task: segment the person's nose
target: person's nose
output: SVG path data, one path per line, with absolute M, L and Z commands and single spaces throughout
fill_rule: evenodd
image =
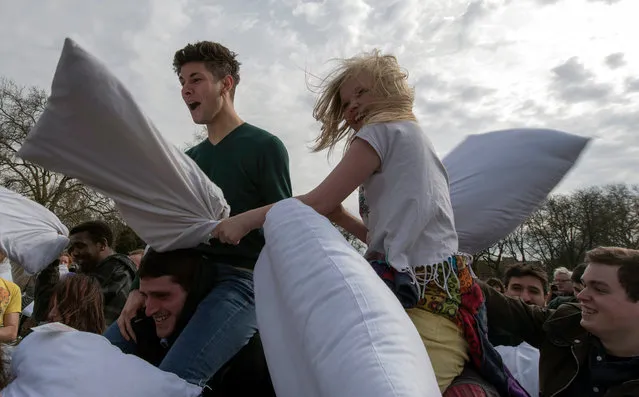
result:
M 159 309 L 157 305 L 153 301 L 153 299 L 148 299 L 148 297 L 145 301 L 145 316 L 150 317 L 157 313 Z

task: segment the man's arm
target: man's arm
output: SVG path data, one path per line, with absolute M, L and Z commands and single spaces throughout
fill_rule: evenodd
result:
M 5 313 L 3 317 L 3 325 L 0 329 L 0 342 L 11 342 L 17 339 L 18 334 L 19 320 L 19 313 L 14 312 L 12 313 Z
M 543 325 L 547 319 L 553 312 L 533 305 L 528 305 L 520 299 L 508 297 L 495 290 L 495 289 L 480 281 L 479 283 L 486 300 L 486 308 L 488 320 L 488 328 L 497 328 L 505 331 L 516 337 L 519 337 L 534 347 L 539 348 L 545 338 L 545 334 L 543 330 Z
M 59 260 L 56 260 L 39 273 L 36 279 L 34 291 L 34 307 L 32 317 L 38 323 L 47 320 L 51 296 L 56 285 L 60 281 L 59 266 Z
M 260 178 L 259 182 L 260 194 L 264 201 L 263 205 L 272 204 L 284 199 L 292 197 L 292 190 L 289 166 L 289 156 L 286 148 L 279 138 L 272 136 L 264 146 L 262 153 L 260 164 Z

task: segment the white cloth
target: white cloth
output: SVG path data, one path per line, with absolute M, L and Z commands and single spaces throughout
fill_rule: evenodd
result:
M 24 316 L 31 317 L 33 313 L 34 305 L 34 301 L 33 301 L 22 310 L 22 313 Z
M 589 138 L 547 129 L 513 129 L 469 136 L 443 159 L 450 179 L 450 191 L 460 251 L 474 254 L 489 247 L 515 230 L 543 201 L 574 165 L 589 142 Z
M 5 188 L 0 187 L 0 247 L 11 261 L 22 266 L 28 274 L 35 274 L 51 264 L 61 253 L 69 243 L 68 230 L 53 213 L 41 205 Z
M 10 259 L 7 257 L 2 261 L 0 261 L 0 278 L 13 282 L 12 272 L 12 268 Z
M 378 397 L 394 397 L 441 396 L 431 363 L 418 333 L 398 300 L 365 260 L 326 219 L 296 199 L 287 199 L 278 203 L 268 212 L 264 226 L 266 244 L 257 262 L 254 272 L 257 320 L 270 372 L 278 397 L 350 397 L 355 396 Z
M 522 342 L 519 346 L 496 346 L 495 348 L 500 354 L 506 366 L 515 378 L 530 396 L 539 396 L 539 361 L 540 355 L 539 350 L 533 347 L 526 342 Z
M 381 170 L 375 173 L 363 184 L 362 194 L 365 199 L 361 209 L 363 221 L 369 232 L 368 252 L 377 252 L 384 253 L 389 264 L 401 271 L 411 267 L 425 266 L 440 263 L 458 251 L 457 235 L 455 229 L 446 170 L 437 156 L 429 139 L 416 122 L 407 121 L 365 125 L 355 136 L 368 142 L 377 153 L 381 161 Z
M 158 251 L 192 247 L 208 240 L 216 220 L 227 217 L 230 209 L 221 192 L 188 156 L 166 141 L 157 129 L 145 116 L 123 84 L 96 59 L 71 40 L 67 38 L 56 70 L 47 107 L 19 151 L 21 157 L 51 170 L 76 178 L 114 200 L 125 221 L 145 242 Z
M 12 353 L 11 371 L 15 378 L 0 394 L 4 397 L 102 397 L 125 396 L 148 397 L 195 397 L 200 395 L 202 388 L 188 383 L 174 374 L 162 371 L 133 355 L 124 354 L 103 336 L 79 331 L 54 332 L 38 331 L 31 334 L 24 339 Z

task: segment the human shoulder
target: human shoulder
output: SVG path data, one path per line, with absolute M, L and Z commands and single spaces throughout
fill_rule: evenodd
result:
M 185 151 L 186 155 L 192 158 L 198 154 L 199 153 L 205 150 L 206 146 L 207 146 L 208 138 L 206 138 L 196 145 L 189 148 Z
M 15 283 L 6 279 L 3 278 L 1 279 L 4 284 L 4 288 L 9 291 L 10 294 L 18 293 L 18 295 L 21 291 L 20 292 L 20 287 Z
M 110 273 L 116 271 L 129 271 L 135 273 L 135 265 L 132 261 L 128 256 L 121 254 L 117 253 L 112 255 L 111 255 L 104 259 L 99 267 L 99 273 Z
M 249 139 L 253 144 L 254 149 L 259 152 L 271 155 L 274 153 L 287 153 L 287 149 L 279 137 L 266 130 L 245 122 L 240 128 L 242 128 L 241 138 L 245 139 Z
M 240 128 L 243 136 L 252 138 L 260 142 L 264 142 L 268 141 L 279 140 L 277 136 L 266 130 L 249 123 L 244 123 Z

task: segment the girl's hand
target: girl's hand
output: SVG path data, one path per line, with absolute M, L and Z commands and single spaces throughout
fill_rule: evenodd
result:
M 239 244 L 240 240 L 252 230 L 247 221 L 241 214 L 236 216 L 222 220 L 215 228 L 212 233 L 212 237 L 217 239 L 222 243 L 235 245 Z

